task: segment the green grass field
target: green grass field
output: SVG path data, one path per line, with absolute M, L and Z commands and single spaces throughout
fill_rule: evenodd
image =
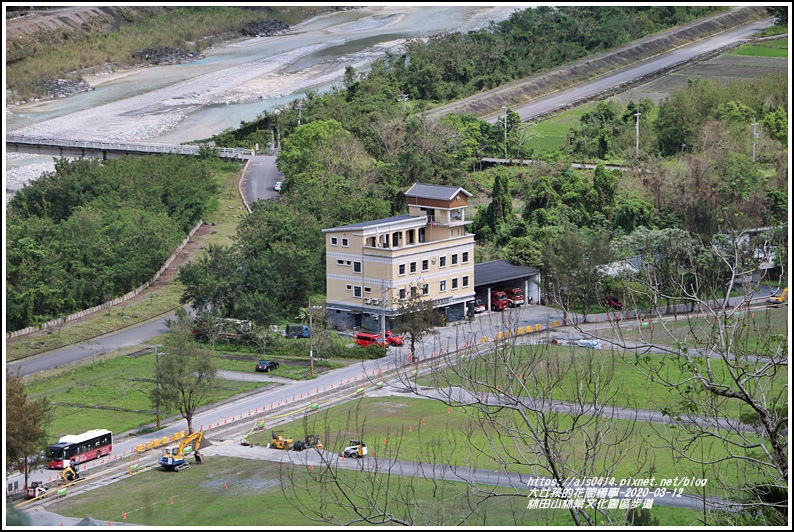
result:
M 743 45 L 738 47 L 728 55 L 747 56 L 770 57 L 788 57 L 788 39 L 778 39 L 752 45 Z
M 366 397 L 278 426 L 284 438 L 302 440 L 307 433 L 319 435 L 325 449 L 338 453 L 352 440 L 366 441 L 371 456 L 496 471 L 503 470 L 548 476 L 546 469 L 530 464 L 543 463 L 543 458 L 537 461 L 533 440 L 527 436 L 527 427 L 521 416 L 505 411 L 486 420 L 472 408 L 448 407 L 440 402 L 421 398 Z M 697 465 L 675 458 L 669 448 L 671 441 L 685 442 L 687 437 L 684 432 L 671 426 L 631 421 L 584 418 L 573 428 L 570 415 L 546 413 L 546 418 L 557 428 L 571 431 L 555 449 L 575 468 L 584 460 L 585 439 L 600 438 L 606 443 L 591 457 L 591 476 L 613 476 L 617 478 L 642 477 L 652 474 L 661 479 L 688 476 L 714 479 L 721 475 L 733 484 L 748 479 L 753 473 L 742 470 L 739 460 L 729 460 L 714 465 L 706 471 Z M 705 455 L 719 461 L 729 456 L 729 450 L 715 439 L 690 443 L 689 452 L 695 456 Z M 265 446 L 271 439 L 271 428 L 247 435 L 248 441 Z M 717 484 L 707 486 L 706 493 L 711 496 L 726 496 Z M 537 422 L 537 414 L 525 412 L 530 420 Z M 689 493 L 695 488 L 684 488 Z
M 305 471 L 297 471 L 291 482 L 280 470 L 279 464 L 228 457 L 213 457 L 200 466 L 193 467 L 178 474 L 154 470 L 131 476 L 123 482 L 54 502 L 47 507 L 49 511 L 72 517 L 90 516 L 99 521 L 161 527 L 170 526 L 216 526 L 229 527 L 274 526 L 307 527 L 347 523 L 356 519 L 350 507 L 336 502 L 339 493 L 332 495 L 333 487 L 312 480 Z M 387 511 L 418 526 L 573 526 L 569 512 L 562 510 L 527 510 L 527 493 L 502 490 L 495 492 L 508 494 L 492 498 L 480 504 L 473 514 L 470 507 L 480 500 L 463 491 L 464 484 L 456 482 L 433 482 L 426 480 L 380 475 L 381 482 L 391 488 L 391 493 L 383 489 L 374 496 Z M 654 505 L 650 514 L 666 526 L 685 526 L 695 524 L 701 515 L 698 511 Z M 338 475 L 342 481 L 363 486 L 356 472 L 341 470 Z M 309 510 L 325 516 L 330 522 L 314 521 L 305 515 Z M 288 490 L 293 483 L 300 492 L 299 499 L 285 494 L 282 488 Z M 363 500 L 351 489 L 353 502 L 363 509 Z M 613 511 L 616 520 L 625 515 L 625 511 Z M 305 510 L 298 511 L 291 500 Z M 418 505 L 412 504 L 414 497 L 420 501 Z

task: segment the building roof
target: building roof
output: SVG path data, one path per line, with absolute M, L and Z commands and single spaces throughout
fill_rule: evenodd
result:
M 474 266 L 474 281 L 475 287 L 484 286 L 517 279 L 521 279 L 538 274 L 539 270 L 532 267 L 517 265 L 505 260 L 495 260 L 482 263 L 476 263 Z
M 388 218 L 381 219 L 361 222 L 332 228 L 324 229 L 323 232 L 347 231 L 348 230 L 362 229 L 379 225 L 400 222 L 416 218 L 418 217 L 405 214 Z
M 449 201 L 453 199 L 460 191 L 470 197 L 473 195 L 461 187 L 448 186 L 429 184 L 416 183 L 404 194 L 407 196 L 418 197 L 426 199 L 442 200 Z

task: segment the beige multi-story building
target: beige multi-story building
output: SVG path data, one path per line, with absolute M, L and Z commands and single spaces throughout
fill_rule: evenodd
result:
M 467 232 L 466 206 L 471 195 L 464 188 L 416 183 L 405 193 L 409 212 L 405 215 L 347 225 L 323 230 L 326 240 L 327 316 L 328 326 L 343 330 L 359 329 L 377 332 L 390 329 L 399 314 L 399 302 L 409 297 L 414 292 L 429 298 L 449 322 L 462 320 L 474 298 L 474 234 Z

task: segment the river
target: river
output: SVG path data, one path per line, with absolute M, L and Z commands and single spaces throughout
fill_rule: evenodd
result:
M 324 92 L 339 83 L 348 65 L 364 72 L 372 61 L 390 51 L 396 53 L 407 39 L 424 38 L 443 32 L 476 30 L 487 26 L 490 21 L 504 20 L 515 10 L 531 6 L 383 6 L 359 8 L 316 17 L 293 27 L 283 35 L 234 41 L 205 52 L 205 58 L 188 64 L 151 67 L 85 79 L 96 89 L 66 98 L 30 103 L 6 111 L 5 131 L 38 136 L 87 140 L 181 143 L 204 138 L 254 119 L 265 111 L 271 112 L 310 92 Z M 21 187 L 53 168 L 53 158 L 26 154 L 6 153 L 6 202 Z

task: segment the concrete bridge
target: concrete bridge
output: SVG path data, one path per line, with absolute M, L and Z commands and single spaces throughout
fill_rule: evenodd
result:
M 182 155 L 198 155 L 202 147 L 195 145 L 184 145 L 126 142 L 106 142 L 86 141 L 67 139 L 56 139 L 26 136 L 12 133 L 7 133 L 5 141 L 7 151 L 47 155 L 58 157 L 71 157 L 98 158 L 104 160 L 131 155 L 163 154 L 168 153 Z M 244 161 L 255 155 L 253 150 L 238 148 L 212 148 L 219 157 L 233 160 Z

